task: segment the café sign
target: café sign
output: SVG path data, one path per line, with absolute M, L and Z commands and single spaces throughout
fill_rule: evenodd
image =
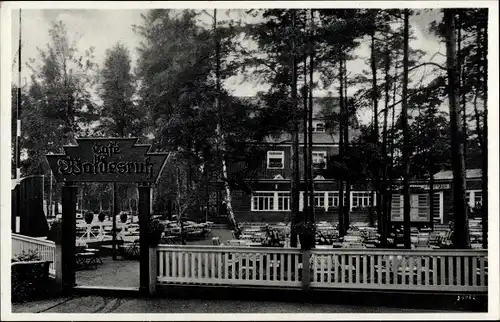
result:
M 76 146 L 63 146 L 65 154 L 50 154 L 46 155 L 50 167 L 57 181 L 62 182 L 155 182 L 161 173 L 168 157 L 169 153 L 150 153 L 151 145 L 137 144 L 137 138 L 78 138 Z

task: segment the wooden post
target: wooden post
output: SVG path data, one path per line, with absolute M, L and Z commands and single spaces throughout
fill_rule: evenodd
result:
M 146 295 L 149 290 L 149 257 L 148 234 L 148 228 L 150 217 L 150 205 L 151 185 L 147 183 L 141 183 L 138 185 L 139 203 L 139 219 L 140 241 L 140 292 Z
M 56 292 L 59 293 L 63 291 L 63 285 L 62 274 L 63 270 L 62 265 L 62 246 L 60 240 L 59 241 L 57 237 L 56 239 L 55 246 L 55 255 L 54 260 L 55 276 L 56 288 Z
M 77 188 L 72 182 L 66 182 L 62 189 L 62 221 L 61 244 L 61 278 L 63 291 L 67 291 L 76 285 L 75 276 L 75 259 L 76 215 L 76 210 Z
M 116 246 L 117 241 L 116 238 L 116 233 L 117 227 L 116 222 L 116 218 L 118 214 L 117 199 L 117 185 L 115 181 L 113 184 L 113 208 L 112 217 L 113 215 L 112 222 L 112 256 L 113 260 L 116 260 L 116 251 L 117 253 Z
M 153 297 L 156 293 L 157 271 L 157 248 L 155 247 L 149 247 L 149 295 Z
M 311 256 L 310 250 L 303 250 L 302 253 L 302 290 L 307 294 L 310 290 L 310 254 Z

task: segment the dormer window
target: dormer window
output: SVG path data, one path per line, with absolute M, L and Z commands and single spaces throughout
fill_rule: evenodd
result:
M 267 154 L 267 168 L 270 169 L 283 169 L 284 167 L 284 151 L 268 151 Z
M 319 169 L 326 169 L 326 155 L 327 155 L 326 151 L 312 151 L 312 164 L 314 168 Z
M 315 132 L 325 132 L 324 123 L 320 122 L 318 122 L 315 127 Z

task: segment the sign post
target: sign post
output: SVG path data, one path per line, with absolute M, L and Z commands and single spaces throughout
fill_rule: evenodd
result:
M 138 207 L 139 213 L 139 226 L 140 238 L 139 242 L 140 252 L 140 291 L 146 294 L 149 289 L 149 247 L 147 237 L 148 229 L 148 225 L 150 217 L 150 209 L 151 185 L 148 183 L 140 183 L 138 186 L 139 203 Z
M 140 289 L 147 292 L 149 283 L 149 263 L 147 237 L 151 202 L 150 198 L 152 185 L 156 182 L 166 163 L 169 153 L 150 153 L 151 145 L 137 144 L 137 138 L 79 138 L 76 146 L 63 146 L 65 154 L 51 154 L 45 155 L 56 180 L 65 183 L 62 193 L 63 215 L 63 225 L 61 250 L 62 270 L 61 275 L 63 290 L 67 290 L 75 286 L 75 268 L 76 202 L 77 190 L 74 182 L 106 182 L 135 183 L 139 184 L 140 265 Z M 116 203 L 113 207 L 114 220 L 116 220 Z
M 61 274 L 63 290 L 68 290 L 75 286 L 75 252 L 76 222 L 76 210 L 77 188 L 72 182 L 66 182 L 62 188 L 62 221 L 61 242 L 62 270 Z

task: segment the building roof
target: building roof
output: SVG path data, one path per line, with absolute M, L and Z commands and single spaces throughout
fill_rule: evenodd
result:
M 340 108 L 339 102 L 339 98 L 330 96 L 322 97 L 313 97 L 313 119 L 321 118 L 325 111 L 333 109 L 338 112 Z M 238 99 L 255 104 L 263 103 L 258 96 L 238 96 Z M 299 96 L 297 102 L 298 106 L 301 107 L 303 102 Z
M 439 180 L 449 180 L 453 179 L 453 174 L 451 170 L 447 170 L 436 173 L 434 176 L 434 179 Z M 467 169 L 466 172 L 466 178 L 470 179 L 475 178 L 481 178 L 482 173 L 481 169 Z
M 325 96 L 327 97 L 313 97 L 313 119 L 320 120 L 322 119 L 326 111 L 334 109 L 335 112 L 339 112 L 340 106 L 339 106 L 339 97 Z M 313 144 L 339 144 L 339 137 L 338 133 L 332 133 L 328 129 L 324 132 L 313 132 Z M 270 136 L 265 139 L 265 143 L 278 144 L 291 144 L 291 133 L 283 133 L 278 136 Z M 258 96 L 239 96 L 239 100 L 250 102 L 256 104 L 263 104 L 263 103 Z M 351 140 L 359 136 L 359 131 L 354 129 L 349 129 L 349 134 Z M 303 143 L 303 133 L 299 133 L 299 144 Z M 299 97 L 298 102 L 299 107 L 302 106 L 302 101 Z

